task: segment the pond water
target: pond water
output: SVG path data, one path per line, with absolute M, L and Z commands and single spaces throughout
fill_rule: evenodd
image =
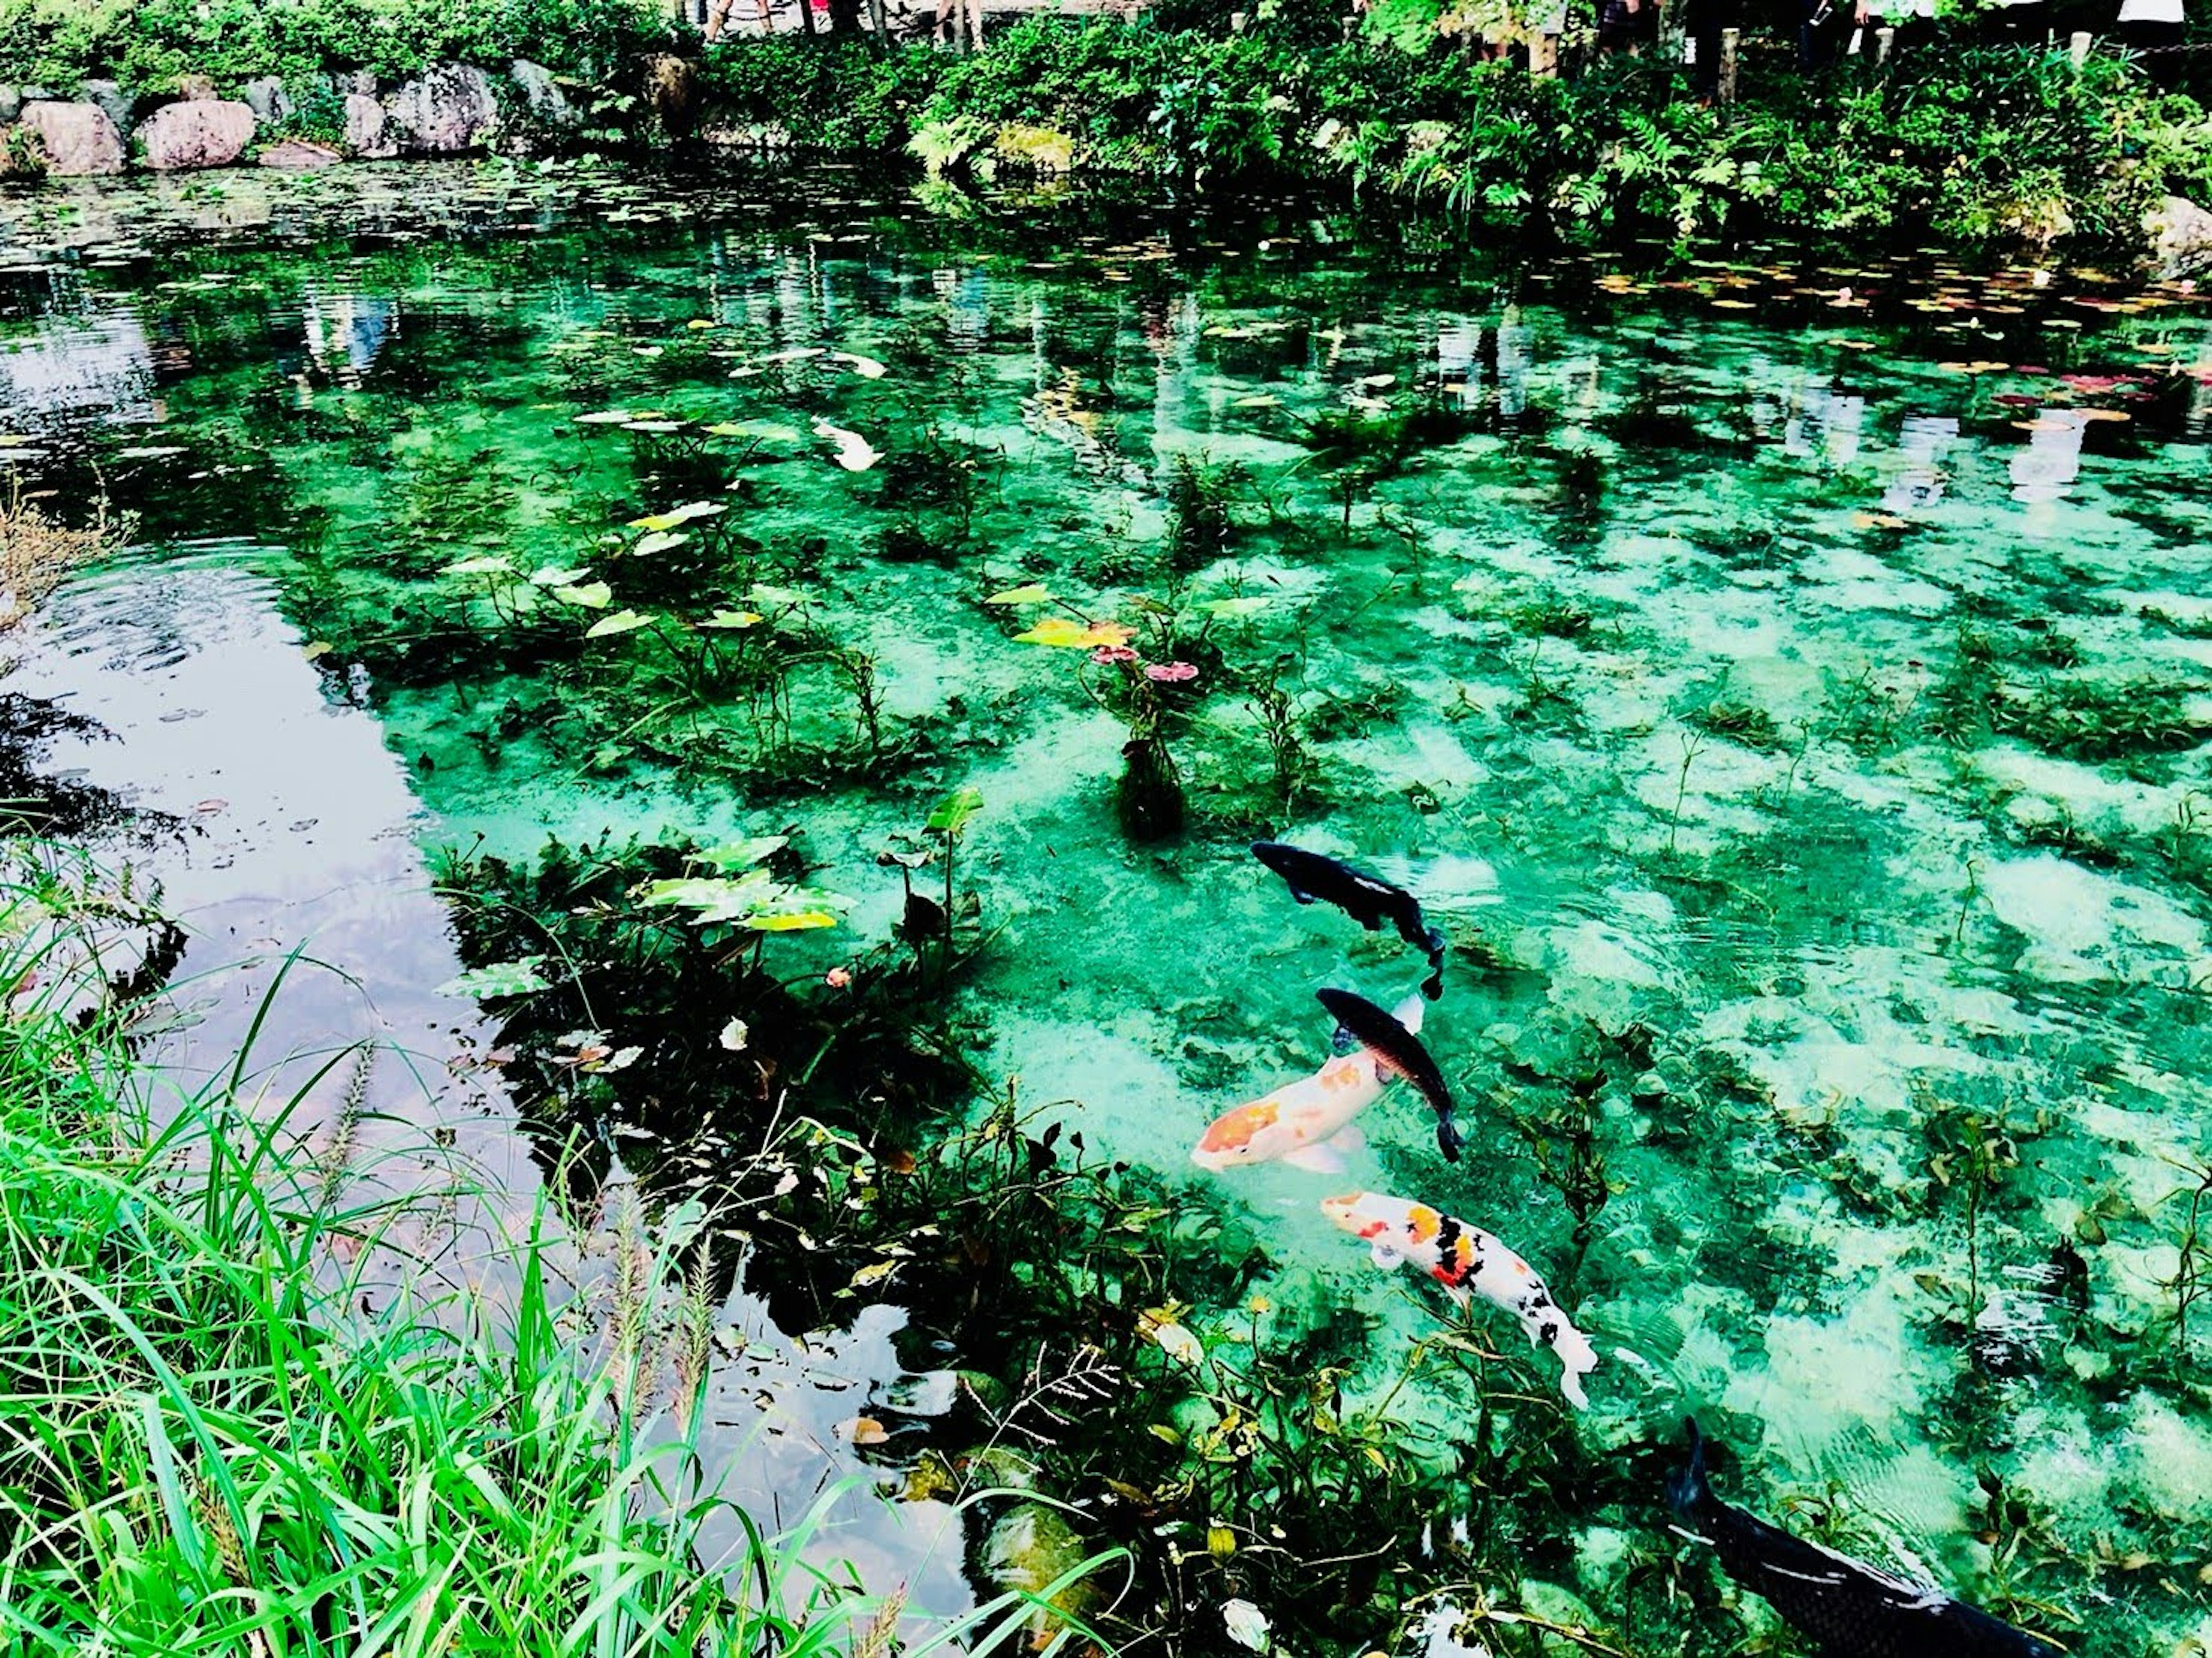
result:
M 1932 254 L 1826 266 L 1772 248 L 1693 263 L 1443 257 L 1297 209 L 1221 218 L 1062 195 L 977 200 L 846 171 L 702 183 L 418 167 L 331 179 L 13 200 L 0 254 L 0 465 L 68 506 L 102 487 L 139 518 L 135 550 L 58 598 L 8 688 L 87 713 L 122 741 L 58 738 L 50 760 L 185 822 L 143 851 L 194 923 L 193 972 L 304 942 L 367 999 L 279 998 L 276 1048 L 314 1051 L 379 1029 L 423 1063 L 388 1069 L 391 1108 L 428 1080 L 473 1154 L 520 1187 L 555 1152 L 487 1066 L 514 999 L 477 1017 L 435 987 L 483 960 L 430 884 L 445 849 L 526 861 L 543 846 L 788 836 L 835 926 L 766 933 L 762 959 L 823 1006 L 908 913 L 894 849 L 955 789 L 981 796 L 958 848 L 984 936 L 939 1005 L 997 1099 L 1147 1182 L 1131 1236 L 1224 1252 L 1214 1300 L 1122 1315 L 1154 1339 L 1152 1440 L 1204 1461 L 1236 1429 L 1187 1358 L 1323 1352 L 1331 1416 L 1389 1440 L 1374 1463 L 1431 1512 L 1396 1534 L 1340 1539 L 1383 1575 L 1360 1605 L 1303 1608 L 1247 1515 L 1186 1537 L 1128 1491 L 1066 1491 L 1103 1530 L 1213 1571 L 1175 1606 L 1193 1649 L 1222 1648 L 1219 1598 L 1243 1589 L 1282 1628 L 1372 1643 L 1443 1605 L 1476 1646 L 1550 1639 L 1482 1607 L 1602 1631 L 1603 1651 L 1798 1650 L 1668 1530 L 1662 1489 L 1687 1414 L 1724 1447 L 1723 1494 L 1860 1555 L 1917 1568 L 2087 1653 L 2201 1652 L 2212 1638 L 2212 1305 L 2189 1306 L 2212 1245 L 2212 791 L 2211 337 L 2192 295 L 2085 272 L 1958 271 Z M 1325 984 L 1397 1005 L 1426 970 L 1419 952 L 1290 895 L 1246 846 L 1290 839 L 1406 884 L 1450 946 L 1422 1035 L 1456 1096 L 1466 1155 L 1442 1162 L 1428 1108 L 1405 1086 L 1367 1108 L 1341 1172 L 1193 1166 L 1206 1124 L 1329 1057 Z M 811 1491 L 857 1467 L 935 1503 L 933 1405 L 971 1354 L 892 1334 L 939 1327 L 884 1271 L 842 1303 L 864 1430 L 842 1393 L 749 1460 L 759 1490 Z M 1541 1272 L 1601 1355 L 1579 1412 L 1510 1319 L 1376 1265 L 1318 1205 L 1355 1187 L 1417 1199 L 1495 1233 Z M 1181 779 L 1181 831 L 1133 835 L 1117 793 L 1131 741 Z M 597 1103 L 605 1167 L 678 1131 L 615 1078 Z M 219 1056 L 267 975 L 201 999 L 185 1050 Z M 751 1280 L 731 1396 L 759 1391 L 778 1295 Z M 959 1128 L 944 1117 L 883 1131 L 919 1153 Z

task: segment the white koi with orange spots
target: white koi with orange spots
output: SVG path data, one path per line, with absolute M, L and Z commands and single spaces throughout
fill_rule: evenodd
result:
M 1352 1118 L 1381 1096 L 1395 1075 L 1382 1071 L 1373 1051 L 1363 1047 L 1330 1059 L 1318 1072 L 1225 1114 L 1211 1124 L 1191 1153 L 1194 1163 L 1216 1172 L 1236 1167 L 1278 1161 L 1322 1173 L 1341 1173 L 1346 1156 L 1363 1143 Z M 1419 1029 L 1425 1003 L 1417 994 L 1397 1009 L 1395 1016 L 1410 1031 Z
M 1357 1192 L 1322 1200 L 1322 1212 L 1340 1229 L 1369 1241 L 1375 1265 L 1387 1270 L 1408 1262 L 1434 1277 L 1462 1308 L 1474 1294 L 1516 1314 L 1534 1344 L 1553 1351 L 1565 1367 L 1559 1384 L 1564 1396 L 1578 1409 L 1588 1405 L 1580 1378 L 1595 1366 L 1598 1356 L 1587 1338 L 1571 1322 L 1540 1278 L 1523 1259 L 1492 1236 L 1425 1204 L 1374 1193 Z

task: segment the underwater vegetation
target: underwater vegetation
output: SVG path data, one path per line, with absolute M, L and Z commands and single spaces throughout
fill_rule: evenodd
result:
M 902 1504 L 948 1501 L 978 1591 L 1115 1547 L 1130 1558 L 1045 1621 L 1122 1646 L 1229 1653 L 1263 1625 L 1282 1649 L 1797 1653 L 1798 1637 L 1668 1527 L 1682 1418 L 1704 1424 L 1719 1488 L 1792 1536 L 1913 1574 L 2071 1652 L 2187 1651 L 2211 1616 L 2207 1533 L 2208 909 L 2201 452 L 2212 432 L 2212 348 L 2192 294 L 2059 271 L 1740 254 L 1444 267 L 1305 209 L 1248 219 L 1029 196 L 942 219 L 854 174 L 702 185 L 585 182 L 586 226 L 514 179 L 477 179 L 482 216 L 400 246 L 187 246 L 11 289 L 0 421 L 47 478 L 104 476 L 146 528 L 84 590 L 128 599 L 194 561 L 258 573 L 324 704 L 374 715 L 416 792 L 487 1035 L 457 1063 L 511 1096 L 562 1218 L 667 1228 L 666 1283 L 757 1295 L 793 1339 L 829 1347 L 865 1313 L 894 1319 L 899 1376 L 840 1438 Z M 1462 1157 L 1438 1156 L 1434 1107 L 1361 1047 L 1337 1054 L 1316 986 L 1358 997 L 1427 1054 Z M 1303 1163 L 1233 1122 L 1243 1102 L 1308 1105 L 1332 1074 L 1360 1102 Z M 1477 1235 L 1526 1265 L 1597 1363 L 1492 1304 Z M 1352 1193 L 1429 1211 L 1387 1271 L 1319 1206 Z M 1327 859 L 1375 912 L 1295 905 L 1255 839 Z M 38 398 L 88 361 L 112 367 L 88 404 Z

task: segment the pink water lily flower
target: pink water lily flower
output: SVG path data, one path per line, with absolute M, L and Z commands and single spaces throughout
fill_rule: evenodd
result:
M 1173 683 L 1191 681 L 1198 676 L 1199 669 L 1188 662 L 1175 661 L 1167 663 L 1148 665 L 1145 671 L 1148 678 L 1158 683 Z
M 1131 662 L 1138 660 L 1138 653 L 1134 649 L 1125 645 L 1108 645 L 1094 650 L 1089 659 L 1095 664 L 1104 665 Z
M 844 989 L 849 987 L 853 981 L 849 969 L 841 966 L 830 969 L 824 975 L 824 981 L 829 987 L 835 989 Z

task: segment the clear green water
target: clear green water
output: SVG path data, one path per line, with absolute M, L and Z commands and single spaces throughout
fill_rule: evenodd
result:
M 1762 1513 L 1840 1492 L 1851 1546 L 1917 1562 L 1976 1595 L 2053 1602 L 2045 1626 L 2085 1652 L 2170 1652 L 2212 1643 L 2212 1303 L 2175 1328 L 2191 1191 L 2212 1158 L 2205 981 L 2212 970 L 2212 574 L 2203 559 L 2212 341 L 2190 296 L 2083 276 L 1953 273 L 1923 261 L 1817 270 L 1768 251 L 1632 279 L 1609 260 L 1436 267 L 1300 214 L 1218 221 L 1046 198 L 936 216 L 852 172 L 690 191 L 418 171 L 349 239 L 347 185 L 283 185 L 313 196 L 12 206 L 21 252 L 0 282 L 0 462 L 70 496 L 99 477 L 142 516 L 141 553 L 65 595 L 17 686 L 128 715 L 131 760 L 82 762 L 190 812 L 204 769 L 274 768 L 222 865 L 187 849 L 174 875 L 224 918 L 198 946 L 211 963 L 244 928 L 314 931 L 422 1045 L 471 1029 L 425 993 L 452 967 L 420 848 L 472 842 L 526 856 L 549 835 L 799 833 L 816 883 L 850 900 L 842 928 L 773 941 L 795 975 L 834 968 L 896 920 L 900 887 L 876 855 L 954 786 L 981 792 L 965 866 L 1000 936 L 963 996 L 983 1024 L 987 1066 L 1112 1157 L 1234 1193 L 1264 1241 L 1279 1328 L 1351 1306 L 1376 1320 L 1349 1396 L 1378 1398 L 1443 1307 L 1320 1218 L 1319 1198 L 1358 1185 L 1419 1198 L 1498 1233 L 1545 1272 L 1603 1353 L 1588 1412 L 1522 1422 L 1650 1465 L 1650 1504 L 1546 1514 L 1523 1605 L 1607 1625 L 1666 1559 L 1654 1444 L 1689 1410 L 1742 1457 L 1729 1489 Z M 1421 1104 L 1399 1089 L 1362 1119 L 1370 1146 L 1344 1175 L 1198 1172 L 1188 1152 L 1212 1116 L 1321 1063 L 1320 983 L 1396 1000 L 1420 975 L 1413 955 L 1288 897 L 1243 848 L 1259 833 L 1351 856 L 1413 887 L 1455 950 L 1426 1038 L 1459 1095 L 1468 1157 L 1442 1165 Z M 1114 810 L 1124 729 L 1099 698 L 1115 670 L 1011 637 L 1044 611 L 981 600 L 1032 582 L 1091 619 L 1174 620 L 1199 666 L 1170 739 L 1190 805 L 1182 836 L 1132 847 Z M 812 623 L 769 739 L 757 700 L 699 693 L 715 611 L 754 608 L 769 621 L 714 642 L 726 653 Z M 1691 1609 L 1621 1632 L 1635 1652 L 1759 1650 L 1760 1614 Z M 1443 1456 L 1473 1410 L 1463 1384 L 1437 1379 L 1392 1394 L 1389 1413 Z M 1581 1121 L 1602 1165 L 1586 1248 L 1543 1163 Z M 1187 458 L 1223 506 L 1171 580 L 1175 470 Z M 1286 801 L 1254 688 L 1279 690 L 1310 763 Z M 883 754 L 871 756 L 836 648 L 876 659 Z M 1409 422 L 1386 460 L 1315 440 L 1332 416 Z M 700 500 L 727 508 L 642 557 L 629 520 Z M 167 640 L 214 687 L 182 724 Z M 605 606 L 561 602 L 541 568 L 614 585 Z M 884 459 L 848 472 L 816 422 L 859 434 Z M 297 1045 L 355 1035 L 309 998 Z M 209 211 L 247 226 L 229 240 L 175 229 Z M 1189 1319 L 1212 1340 L 1247 1315 L 1201 1308 Z M 1449 1581 L 1402 1539 L 1411 1585 Z M 285 816 L 306 791 L 330 843 Z M 672 432 L 578 420 L 620 409 Z M 623 610 L 652 625 L 584 638 Z

